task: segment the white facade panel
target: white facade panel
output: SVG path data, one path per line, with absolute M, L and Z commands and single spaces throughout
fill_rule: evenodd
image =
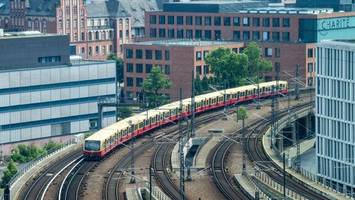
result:
M 51 90 L 51 100 L 53 101 L 60 100 L 60 89 L 53 89 L 55 90 Z
M 60 108 L 58 107 L 51 107 L 51 118 L 57 118 L 61 117 Z
M 82 80 L 88 80 L 89 76 L 88 72 L 89 74 L 89 71 L 88 66 L 81 66 L 79 69 L 79 79 Z
M 0 95 L 0 107 L 5 107 L 10 105 L 10 95 L 6 94 L 2 95 Z
M 20 104 L 20 94 L 18 93 L 14 93 L 16 94 L 10 94 L 10 105 L 16 105 Z
M 98 87 L 98 91 L 99 95 L 106 95 L 107 93 L 107 88 L 106 84 L 104 85 L 99 85 Z
M 106 67 L 102 66 L 98 66 L 98 77 L 101 78 L 106 78 L 107 77 L 106 72 L 106 70 L 107 72 Z
M 80 132 L 88 131 L 89 129 L 89 121 L 88 120 L 84 120 L 79 122 L 80 126 Z
M 107 68 L 107 72 L 106 76 L 109 77 L 115 77 L 116 69 L 115 68 L 115 64 L 106 64 Z
M 106 89 L 107 94 L 113 94 L 115 91 L 115 84 L 113 83 L 111 84 L 107 84 L 107 91 Z
M 41 96 L 40 91 L 34 91 L 36 92 L 31 92 L 31 103 L 37 103 L 41 102 Z
M 41 74 L 40 70 L 31 70 L 30 77 L 31 75 L 30 82 L 31 80 L 31 85 L 38 85 L 42 84 L 41 81 Z
M 89 110 L 89 107 L 87 103 L 83 103 L 79 105 L 79 108 L 80 114 L 87 114 Z
M 52 68 L 51 71 L 51 83 L 56 83 L 60 82 L 60 69 L 58 68 Z
M 22 122 L 21 121 L 21 116 L 20 112 L 11 112 L 10 115 L 10 122 L 11 124 L 16 123 Z
M 81 114 L 80 113 L 79 109 L 79 105 L 77 104 L 73 105 L 70 105 L 70 114 L 74 116 L 77 115 Z
M 97 103 L 95 102 L 90 103 L 88 105 L 89 111 L 87 112 L 91 113 L 95 113 L 98 112 Z
M 48 126 L 41 126 L 41 137 L 47 137 L 51 136 L 51 129 L 50 125 L 46 125 Z
M 22 129 L 21 130 L 21 140 L 28 140 L 32 138 L 31 129 L 32 128 L 24 128 Z
M 17 141 L 22 140 L 21 135 L 21 131 L 20 129 L 18 130 L 11 130 L 10 133 L 10 142 L 15 141 Z
M 36 127 L 31 128 L 31 132 L 32 138 L 38 138 L 42 137 L 42 127 L 40 126 Z
M 50 84 L 51 82 L 51 73 L 49 69 L 42 69 L 41 71 L 40 69 L 41 79 L 41 84 Z
M 78 121 L 74 121 L 72 122 L 71 123 L 71 132 L 74 133 L 80 132 L 80 122 Z
M 88 86 L 82 86 L 81 88 L 80 86 L 79 93 L 80 97 L 83 98 L 84 97 L 88 97 Z
M 41 111 L 41 119 L 49 119 L 51 116 L 51 110 L 48 106 L 47 108 L 42 108 Z
M 97 96 L 98 92 L 98 85 L 90 85 L 88 91 L 89 89 L 88 94 L 90 96 Z
M 51 98 L 51 94 L 50 90 L 44 90 L 40 92 L 40 96 L 41 102 L 47 102 L 52 100 Z
M 32 110 L 34 111 L 28 110 L 23 110 L 25 111 L 21 111 L 19 112 L 21 117 L 21 121 L 19 122 L 25 122 L 38 120 L 39 119 L 34 119 L 33 120 L 32 115 L 35 116 L 34 113 L 36 111 Z
M 0 143 L 5 143 L 10 142 L 10 131 L 0 131 Z
M 15 87 L 19 87 L 20 85 L 20 73 L 18 72 L 11 72 L 10 75 L 10 84 L 9 86 L 10 88 Z
M 89 79 L 97 79 L 98 77 L 97 66 L 93 65 L 91 66 L 89 66 Z
M 30 120 L 35 121 L 43 119 L 41 117 L 41 110 L 43 109 L 32 109 L 34 110 L 29 110 L 30 114 L 31 112 L 31 117 L 32 119 Z
M 0 73 L 0 89 L 7 88 L 10 86 L 9 73 Z
M 10 114 L 7 112 L 3 113 L 0 113 L 0 125 L 2 125 L 10 123 Z
M 79 67 L 74 66 L 76 67 L 71 67 L 70 70 L 70 80 L 73 81 L 78 81 L 79 79 Z
M 31 71 L 21 71 L 20 74 L 20 86 L 30 86 L 31 84 Z
M 69 82 L 70 80 L 70 71 L 66 68 L 61 68 L 60 71 L 60 78 L 61 82 Z
M 66 105 L 68 106 L 62 106 L 60 107 L 61 113 L 61 117 L 66 117 L 70 116 L 71 111 L 70 110 L 70 105 Z
M 61 98 L 62 100 L 66 99 L 70 99 L 70 89 L 68 88 L 63 88 L 65 89 L 60 89 L 61 94 Z
M 27 104 L 31 103 L 31 93 L 29 92 L 22 92 L 24 93 L 19 93 L 20 95 L 20 104 Z

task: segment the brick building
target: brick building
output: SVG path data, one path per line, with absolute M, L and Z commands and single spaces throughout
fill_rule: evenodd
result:
M 153 1 L 137 0 L 133 1 L 127 0 L 110 0 L 106 1 L 96 0 L 84 2 L 83 0 L 0 0 L 0 27 L 8 31 L 23 31 L 28 30 L 35 31 L 39 31 L 43 33 L 49 33 L 68 34 L 70 37 L 70 42 L 73 47 L 72 52 L 87 59 L 106 59 L 110 53 L 115 53 L 120 57 L 122 54 L 122 44 L 132 41 L 132 37 L 139 37 L 144 35 L 144 11 L 158 10 L 163 1 Z
M 270 7 L 262 8 L 240 8 L 239 3 L 213 2 L 189 2 L 185 3 L 165 3 L 162 11 L 146 12 L 146 37 L 151 40 L 174 39 L 174 38 L 183 39 L 215 40 L 236 41 L 257 41 L 262 48 L 263 54 L 268 59 L 273 62 L 274 66 L 280 66 L 281 72 L 281 78 L 288 78 L 295 75 L 296 65 L 300 65 L 300 72 L 302 80 L 309 86 L 314 86 L 315 48 L 315 44 L 320 41 L 326 39 L 350 39 L 355 37 L 353 33 L 355 30 L 355 13 L 334 12 L 330 9 L 292 8 L 274 8 Z
M 124 90 L 127 98 L 134 98 L 140 95 L 142 91 L 142 84 L 154 65 L 160 66 L 162 70 L 169 78 L 172 81 L 173 87 L 166 92 L 172 100 L 177 100 L 179 97 L 179 88 L 183 88 L 183 97 L 187 97 L 191 96 L 192 76 L 192 70 L 194 70 L 195 78 L 211 75 L 209 66 L 205 64 L 204 57 L 211 51 L 217 48 L 222 47 L 230 48 L 237 52 L 244 47 L 244 43 L 238 42 L 208 41 L 180 40 L 161 40 L 157 41 L 152 41 L 138 42 L 124 45 L 125 55 L 124 54 L 125 68 L 124 76 L 125 86 Z

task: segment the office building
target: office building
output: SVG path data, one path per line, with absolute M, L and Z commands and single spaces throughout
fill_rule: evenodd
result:
M 331 8 L 335 10 L 336 11 L 343 11 L 350 12 L 355 11 L 355 2 L 352 0 L 296 0 L 296 6 L 299 7 L 303 7 L 322 8 Z
M 317 50 L 316 91 L 316 138 L 317 160 L 317 174 L 321 182 L 330 187 L 336 190 L 344 193 L 351 194 L 355 197 L 355 45 L 354 41 L 326 41 L 319 44 Z

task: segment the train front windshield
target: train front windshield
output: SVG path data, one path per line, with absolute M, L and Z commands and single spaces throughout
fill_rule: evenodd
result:
M 85 141 L 85 150 L 90 151 L 99 151 L 100 149 L 100 141 L 92 141 L 89 140 Z

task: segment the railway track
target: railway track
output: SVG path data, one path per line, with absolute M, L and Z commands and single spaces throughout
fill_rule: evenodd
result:
M 46 191 L 51 183 L 63 168 L 66 168 L 68 164 L 77 159 L 81 157 L 82 154 L 81 151 L 76 151 L 69 154 L 62 159 L 55 162 L 51 165 L 43 172 L 42 172 L 40 176 L 36 178 L 29 188 L 26 190 L 20 198 L 23 199 L 39 200 L 43 200 L 45 195 Z

